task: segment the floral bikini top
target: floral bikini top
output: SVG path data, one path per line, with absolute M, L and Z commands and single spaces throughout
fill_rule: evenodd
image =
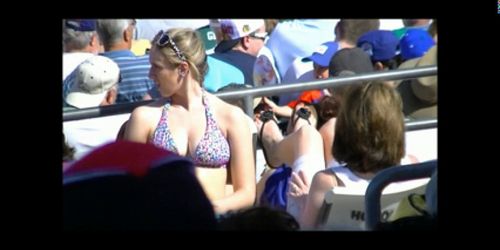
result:
M 208 104 L 208 99 L 204 92 L 202 98 L 206 116 L 207 124 L 205 132 L 195 149 L 195 156 L 191 155 L 187 156 L 192 158 L 196 166 L 210 168 L 218 168 L 225 167 L 229 161 L 230 157 L 230 151 L 229 144 L 217 125 L 215 118 Z M 171 105 L 171 99 L 168 99 L 162 110 L 162 115 L 157 127 L 153 135 L 152 142 L 155 145 L 173 152 L 179 154 L 172 136 L 167 124 L 168 116 L 168 110 Z

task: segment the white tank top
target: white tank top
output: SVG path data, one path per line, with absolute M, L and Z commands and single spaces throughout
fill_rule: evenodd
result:
M 347 188 L 354 190 L 359 190 L 364 192 L 367 188 L 371 180 L 364 179 L 359 177 L 353 173 L 350 169 L 345 166 L 347 165 L 343 165 L 339 166 L 333 167 L 328 168 L 342 181 Z M 429 181 L 430 178 L 423 178 L 419 179 L 410 180 L 406 181 L 394 182 L 388 185 L 384 190 L 384 193 L 387 188 L 387 191 L 392 190 L 404 190 L 418 186 Z
M 347 165 L 340 165 L 342 166 L 338 166 L 329 168 L 340 180 L 344 183 L 345 187 L 366 190 L 370 181 L 370 180 L 363 179 L 354 174 L 350 169 L 345 166 Z

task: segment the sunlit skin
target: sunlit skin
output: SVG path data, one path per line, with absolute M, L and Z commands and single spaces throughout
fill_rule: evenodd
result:
M 171 105 L 168 111 L 168 117 L 167 124 L 173 140 L 179 154 L 193 158 L 194 153 L 198 144 L 204 136 L 207 122 L 202 97 L 204 93 L 200 83 L 193 77 L 188 63 L 184 61 L 177 65 L 173 65 L 168 62 L 166 57 L 157 46 L 152 46 L 150 53 L 151 68 L 148 76 L 155 82 L 162 97 L 157 101 L 147 105 L 136 108 L 131 115 L 124 138 L 128 140 L 146 143 L 151 142 L 162 113 L 163 106 L 169 96 L 171 100 Z M 251 206 L 255 198 L 255 169 L 251 143 L 251 134 L 249 126 L 245 121 L 245 115 L 241 110 L 226 103 L 214 96 L 205 92 L 219 129 L 230 145 L 230 160 L 227 167 L 231 169 L 234 192 L 226 196 L 225 189 L 227 174 L 227 168 L 211 168 L 195 166 L 195 174 L 217 213 L 224 213 L 230 210 L 235 210 Z

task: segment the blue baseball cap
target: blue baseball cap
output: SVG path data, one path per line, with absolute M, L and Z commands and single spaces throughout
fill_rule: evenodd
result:
M 364 34 L 359 38 L 357 43 L 357 47 L 359 47 L 369 54 L 372 60 L 377 61 L 381 61 L 388 60 L 395 57 L 399 53 L 398 49 L 399 41 L 392 31 L 384 30 L 374 30 L 368 32 Z
M 400 41 L 400 45 L 402 58 L 408 60 L 410 59 L 422 57 L 435 43 L 430 34 L 426 31 L 422 29 L 414 28 L 416 29 L 408 29 L 406 33 L 403 36 Z
M 65 21 L 65 25 L 67 29 L 68 28 L 72 29 L 76 31 L 84 31 L 82 32 L 91 31 L 95 31 L 96 29 L 96 20 L 94 19 L 69 19 Z
M 322 67 L 328 67 L 331 59 L 333 56 L 337 51 L 339 47 L 338 43 L 336 42 L 328 42 L 321 44 L 311 56 L 307 57 L 302 60 L 304 62 L 308 61 L 312 61 Z

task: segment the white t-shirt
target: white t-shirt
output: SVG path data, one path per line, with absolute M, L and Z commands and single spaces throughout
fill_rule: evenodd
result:
M 310 56 L 317 48 L 317 47 L 326 42 L 335 40 L 335 34 L 334 30 L 336 25 L 340 19 L 295 19 L 278 23 L 265 45 L 272 51 L 277 69 L 281 77 L 284 77 L 286 71 L 295 59 L 296 58 Z
M 347 188 L 365 193 L 366 190 L 371 180 L 372 179 L 365 179 L 361 178 L 356 175 L 348 168 L 344 165 L 340 166 L 329 168 L 343 183 L 345 186 Z M 405 190 L 409 188 L 412 188 L 417 185 L 424 181 L 428 181 L 430 178 L 423 178 L 421 179 L 417 179 L 397 182 L 393 182 L 387 186 L 384 190 Z
M 365 190 L 368 186 L 370 180 L 365 179 L 361 178 L 356 175 L 348 168 L 344 165 L 340 166 L 330 168 L 331 171 L 344 183 L 345 187 L 353 188 L 354 189 Z
M 124 122 L 128 120 L 131 114 L 121 114 L 119 115 L 109 116 L 87 119 L 64 122 L 63 127 L 64 134 L 69 145 L 70 146 L 75 148 L 74 161 L 79 159 L 97 147 L 107 143 L 115 141 L 120 128 Z
M 315 80 L 313 69 L 314 71 L 313 63 L 312 61 L 302 62 L 302 58 L 296 58 L 286 72 L 286 73 L 282 80 L 282 84 L 288 84 L 293 83 L 314 81 Z M 280 95 L 279 105 L 287 105 L 290 101 L 297 100 L 301 93 L 301 91 L 298 92 L 288 93 Z

